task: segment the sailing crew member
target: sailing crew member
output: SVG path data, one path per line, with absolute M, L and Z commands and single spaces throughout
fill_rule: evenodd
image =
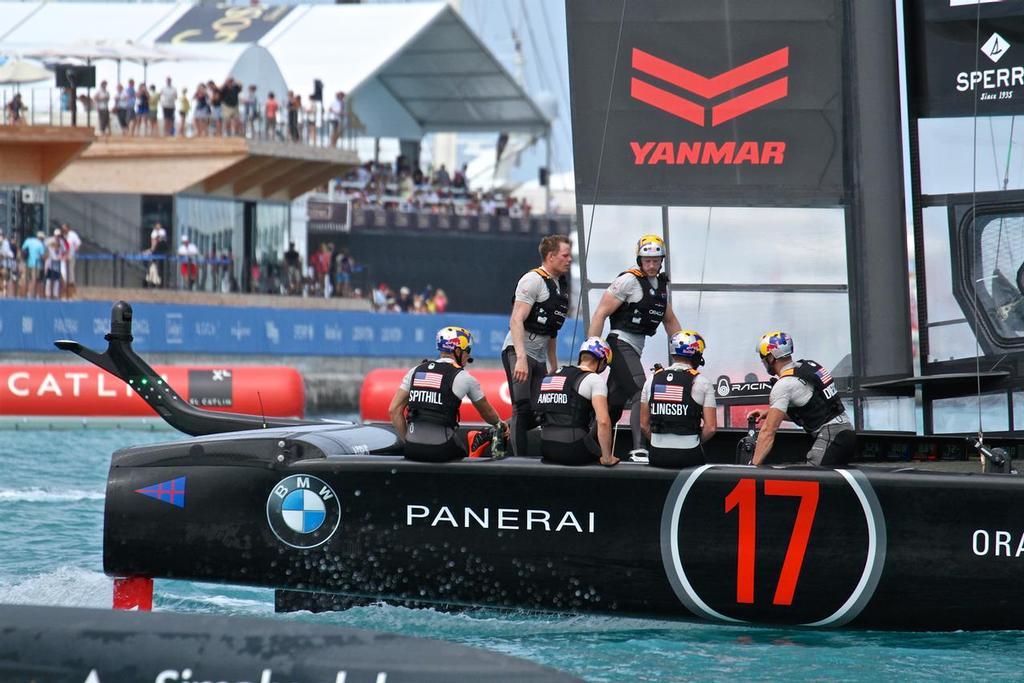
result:
M 606 382 L 601 374 L 612 362 L 613 352 L 609 345 L 600 337 L 589 337 L 581 346 L 577 365 L 563 367 L 542 379 L 536 402 L 538 411 L 544 418 L 541 430 L 541 447 L 543 460 L 564 465 L 582 465 L 598 462 L 606 466 L 613 466 L 620 461 L 612 453 L 612 423 L 608 410 Z M 591 432 L 591 424 L 596 421 L 597 441 Z
M 541 380 L 546 374 L 557 370 L 556 337 L 566 318 L 569 302 L 567 274 L 572 261 L 570 239 L 564 235 L 551 235 L 542 239 L 538 247 L 542 264 L 522 276 L 517 284 L 509 326 L 509 331 L 503 343 L 502 362 L 506 373 L 513 410 L 510 420 L 512 455 L 527 456 L 527 432 L 539 424 L 531 403 L 539 394 Z
M 668 368 L 660 369 L 646 382 L 641 392 L 640 417 L 642 430 L 650 444 L 649 461 L 652 466 L 667 468 L 681 468 L 706 464 L 702 444 L 711 438 L 717 430 L 717 418 L 715 390 L 710 380 L 696 369 L 704 365 L 705 340 L 697 331 L 685 330 L 673 334 L 670 343 L 670 355 L 672 363 Z
M 768 410 L 754 410 L 748 416 L 762 422 L 751 464 L 760 465 L 764 463 L 772 449 L 776 432 L 783 419 L 790 419 L 816 438 L 806 457 L 809 464 L 825 467 L 843 467 L 855 456 L 856 434 L 847 416 L 832 377 L 826 368 L 811 360 L 793 361 L 794 343 L 790 335 L 779 330 L 763 334 L 757 346 L 757 351 L 766 370 L 777 378 L 770 393 Z
M 439 330 L 436 335 L 436 345 L 440 355 L 436 360 L 424 360 L 405 375 L 389 406 L 389 415 L 398 435 L 405 443 L 404 454 L 407 459 L 428 462 L 442 462 L 456 460 L 483 452 L 490 443 L 490 438 L 496 429 L 499 436 L 495 441 L 499 445 L 508 435 L 508 426 L 500 418 L 485 396 L 478 380 L 462 368 L 471 361 L 472 335 L 463 327 L 449 326 Z M 459 411 L 462 401 L 467 395 L 479 413 L 495 430 L 463 432 L 459 430 Z M 501 457 L 501 451 L 496 449 L 492 457 Z
M 648 454 L 643 445 L 643 434 L 641 429 L 639 403 L 641 389 L 646 379 L 641 357 L 646 338 L 654 335 L 662 324 L 670 337 L 682 328 L 668 302 L 668 277 L 661 272 L 666 255 L 665 241 L 659 236 L 648 234 L 638 240 L 636 248 L 636 268 L 631 268 L 619 274 L 604 293 L 595 311 L 588 330 L 589 336 L 601 336 L 606 318 L 610 320 L 610 331 L 607 340 L 618 360 L 611 369 L 608 381 L 610 414 L 615 424 L 625 408 L 629 407 L 633 446 L 630 456 L 633 461 L 646 462 Z

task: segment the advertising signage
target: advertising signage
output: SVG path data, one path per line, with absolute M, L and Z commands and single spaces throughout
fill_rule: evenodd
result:
M 292 10 L 292 6 L 284 5 L 270 6 L 254 5 L 200 4 L 189 8 L 169 29 L 155 40 L 159 43 L 205 43 L 209 42 L 232 43 L 254 43 L 265 35 Z
M 597 203 L 667 204 L 727 197 L 734 203 L 771 204 L 799 201 L 838 203 L 843 189 L 842 14 L 834 0 L 789 0 L 783 3 L 746 2 L 710 3 L 700 0 L 630 2 L 620 32 L 621 3 L 568 0 L 567 4 L 577 190 L 581 202 L 590 203 L 598 186 Z
M 987 2 L 966 4 L 961 0 L 913 0 L 908 7 L 909 59 L 911 66 L 909 80 L 915 114 L 920 117 L 951 117 L 980 115 L 993 116 L 1024 114 L 1024 2 Z

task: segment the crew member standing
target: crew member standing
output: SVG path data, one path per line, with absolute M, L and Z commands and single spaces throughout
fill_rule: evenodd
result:
M 606 466 L 613 466 L 620 461 L 612 453 L 612 422 L 608 413 L 607 386 L 601 374 L 612 362 L 613 351 L 605 341 L 598 337 L 589 337 L 581 346 L 577 365 L 564 367 L 542 379 L 536 402 L 538 410 L 544 417 L 541 433 L 542 456 L 544 460 L 562 465 L 582 465 L 598 462 Z M 591 424 L 596 422 L 597 441 L 591 433 Z
M 717 419 L 715 391 L 711 382 L 697 370 L 704 365 L 705 340 L 698 332 L 686 330 L 675 333 L 670 340 L 671 367 L 657 371 L 645 384 L 641 392 L 640 405 L 641 427 L 650 444 L 649 462 L 653 467 L 680 468 L 706 464 L 702 444 L 711 438 L 717 430 Z
M 617 423 L 624 409 L 629 407 L 633 446 L 630 455 L 633 461 L 646 462 L 648 454 L 643 445 L 639 406 L 640 392 L 646 378 L 641 358 L 646 338 L 655 334 L 661 324 L 669 337 L 682 329 L 668 302 L 668 277 L 661 272 L 666 255 L 665 243 L 661 237 L 651 234 L 640 237 L 636 247 L 636 261 L 638 268 L 631 268 L 621 273 L 610 285 L 603 295 L 594 313 L 588 332 L 589 336 L 601 336 L 606 318 L 610 320 L 610 330 L 607 340 L 618 360 L 611 369 L 608 382 L 610 412 L 613 423 Z
M 566 320 L 569 302 L 567 274 L 572 262 L 570 239 L 564 235 L 551 235 L 542 239 L 538 248 L 543 264 L 521 276 L 516 288 L 508 332 L 503 345 L 502 360 L 506 373 L 513 410 L 510 422 L 512 455 L 527 456 L 527 432 L 538 425 L 537 416 L 530 402 L 539 395 L 541 378 L 548 372 L 555 372 L 558 367 L 556 348 L 556 336 Z
M 768 411 L 756 410 L 747 416 L 762 422 L 751 464 L 762 465 L 773 448 L 776 431 L 784 419 L 789 419 L 814 436 L 815 440 L 806 457 L 809 464 L 825 467 L 843 467 L 851 461 L 856 449 L 856 434 L 847 416 L 832 377 L 826 368 L 811 360 L 793 361 L 794 344 L 791 336 L 781 330 L 763 334 L 758 344 L 757 351 L 765 368 L 770 374 L 778 377 L 770 393 Z
M 436 336 L 436 343 L 440 356 L 434 360 L 425 360 L 405 375 L 389 406 L 390 417 L 398 435 L 405 443 L 404 455 L 407 459 L 428 462 L 442 462 L 456 460 L 484 450 L 490 441 L 490 431 L 464 433 L 459 430 L 459 411 L 463 398 L 468 396 L 482 417 L 499 431 L 499 442 L 507 436 L 508 427 L 500 418 L 485 396 L 478 380 L 462 368 L 471 360 L 472 335 L 463 327 L 447 326 L 439 330 Z M 498 450 L 492 457 L 500 455 Z

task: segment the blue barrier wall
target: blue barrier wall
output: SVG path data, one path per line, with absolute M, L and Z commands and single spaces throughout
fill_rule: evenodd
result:
M 224 355 L 243 354 L 283 355 L 424 357 L 433 354 L 435 331 L 446 325 L 460 325 L 470 329 L 475 338 L 474 357 L 498 359 L 509 322 L 507 316 L 474 314 L 417 315 L 343 311 L 138 303 L 133 305 L 135 348 L 141 352 L 195 353 Z M 26 300 L 0 300 L 0 351 L 55 351 L 54 339 L 72 339 L 101 350 L 106 346 L 103 337 L 109 330 L 111 304 L 104 302 L 71 302 Z M 563 362 L 576 354 L 571 352 L 572 323 L 571 319 L 560 337 L 559 356 Z M 581 343 L 586 331 L 581 327 L 577 330 L 576 343 Z

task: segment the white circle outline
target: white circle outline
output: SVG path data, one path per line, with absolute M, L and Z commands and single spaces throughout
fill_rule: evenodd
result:
M 298 549 L 310 549 L 318 547 L 322 545 L 332 538 L 340 525 L 341 515 L 341 509 L 340 500 L 337 494 L 331 486 L 324 480 L 314 475 L 304 474 L 294 474 L 283 478 L 272 487 L 267 499 L 266 508 L 266 516 L 268 524 L 272 532 L 278 540 L 290 547 Z M 331 493 L 335 501 L 337 507 L 338 515 L 333 528 L 328 532 L 323 540 L 313 545 L 297 545 L 289 542 L 283 538 L 281 536 L 274 527 L 271 517 L 270 504 L 271 498 L 274 494 L 274 489 L 283 482 L 294 477 L 306 477 L 319 482 L 325 486 Z
M 881 567 L 879 561 L 884 558 L 886 538 L 884 531 L 884 517 L 870 483 L 860 471 L 857 477 L 849 470 L 835 469 L 851 487 L 863 509 L 868 530 L 868 550 L 863 571 L 858 583 L 849 597 L 834 613 L 821 620 L 799 625 L 806 626 L 837 626 L 847 623 L 858 615 L 873 594 L 879 580 Z M 673 503 L 669 533 L 670 551 L 675 573 L 687 597 L 704 614 L 698 615 L 733 623 L 746 623 L 746 620 L 723 615 L 706 604 L 693 588 L 682 566 L 679 548 L 678 531 L 682 505 L 692 486 L 707 469 L 721 465 L 707 464 L 699 467 L 691 473 Z M 862 479 L 871 491 L 871 501 L 858 479 Z M 877 507 L 882 525 L 876 517 L 873 507 Z M 871 594 L 865 594 L 870 582 Z

